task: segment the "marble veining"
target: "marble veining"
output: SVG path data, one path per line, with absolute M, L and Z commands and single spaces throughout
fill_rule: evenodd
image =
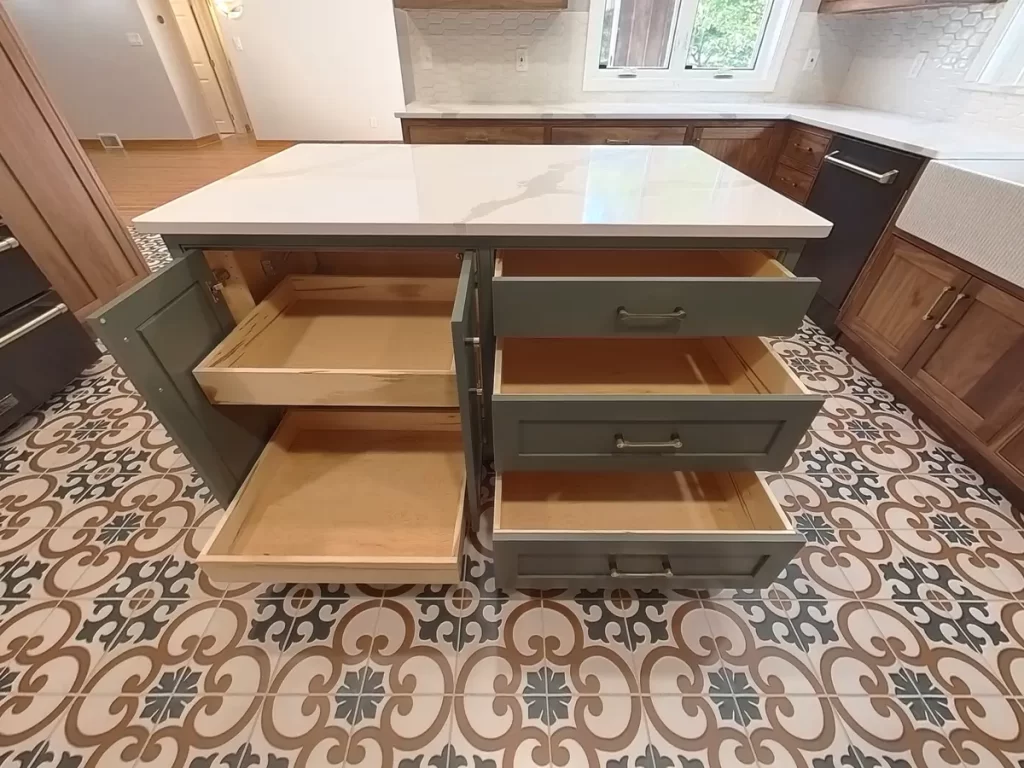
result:
M 753 119 L 776 120 L 789 119 L 927 157 L 947 159 L 1024 159 L 1024 140 L 1011 136 L 964 129 L 962 125 L 836 104 L 737 103 L 651 104 L 625 103 L 507 104 L 454 104 L 413 102 L 395 114 L 401 118 L 488 119 L 605 119 L 612 118 L 641 120 L 660 119 Z
M 832 225 L 826 220 L 692 146 L 628 146 L 354 145 L 305 144 L 295 146 L 134 219 L 139 232 L 171 234 L 418 236 L 474 235 L 507 237 L 524 236 L 761 237 L 796 238 L 826 237 Z

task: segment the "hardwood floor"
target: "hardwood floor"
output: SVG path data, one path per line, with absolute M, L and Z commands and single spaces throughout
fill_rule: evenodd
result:
M 127 224 L 134 217 L 218 179 L 244 168 L 289 146 L 286 142 L 269 146 L 257 146 L 251 135 L 234 135 L 214 144 L 196 148 L 107 150 L 88 149 L 87 154 L 122 218 Z

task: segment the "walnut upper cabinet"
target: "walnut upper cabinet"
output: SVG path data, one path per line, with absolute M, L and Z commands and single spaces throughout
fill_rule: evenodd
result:
M 747 123 L 743 125 L 721 126 L 707 126 L 694 128 L 694 143 L 703 151 L 721 160 L 737 170 L 765 183 L 770 179 L 784 139 L 783 124 L 769 123 Z
M 952 306 L 968 282 L 969 275 L 896 235 L 891 235 L 883 245 L 878 258 L 869 266 L 852 294 L 845 312 L 845 323 L 886 359 L 901 368 L 908 362 L 934 327 Z
M 904 370 L 914 383 L 956 419 L 982 440 L 988 441 L 1024 408 L 1024 302 L 977 278 L 972 278 L 963 288 L 959 288 L 947 308 L 936 320 L 930 333 Z

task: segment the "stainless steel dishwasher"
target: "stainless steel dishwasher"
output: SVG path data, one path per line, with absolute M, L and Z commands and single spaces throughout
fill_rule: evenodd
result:
M 924 163 L 921 157 L 836 135 L 831 142 L 805 206 L 833 223 L 833 230 L 826 239 L 808 241 L 794 270 L 798 275 L 819 277 L 821 284 L 807 314 L 832 337 L 837 336 L 836 318 L 842 304 L 878 240 Z

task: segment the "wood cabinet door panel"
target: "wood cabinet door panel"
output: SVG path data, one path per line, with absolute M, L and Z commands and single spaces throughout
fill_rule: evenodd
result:
M 687 127 L 682 125 L 662 126 L 627 125 L 589 125 L 585 126 L 555 126 L 551 128 L 551 144 L 576 144 L 583 145 L 598 144 L 621 145 L 680 145 L 686 143 Z
M 938 319 L 951 306 L 959 289 L 966 285 L 969 276 L 935 256 L 896 236 L 890 236 L 877 260 L 873 262 L 852 296 L 849 307 L 844 313 L 844 323 L 871 344 L 883 357 L 900 367 L 904 366 L 932 330 Z
M 781 147 L 781 133 L 774 124 L 750 124 L 741 126 L 711 126 L 697 128 L 695 144 L 703 151 L 719 159 L 737 170 L 763 182 L 769 181 Z
M 979 279 L 973 278 L 962 291 L 963 299 L 937 322 L 932 333 L 914 356 L 906 369 L 907 374 L 955 418 L 984 440 L 989 440 L 1024 408 L 1024 302 L 1017 299 Z

